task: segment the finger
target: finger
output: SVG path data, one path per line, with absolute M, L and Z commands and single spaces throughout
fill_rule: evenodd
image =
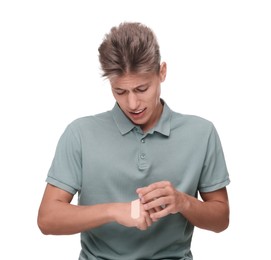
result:
M 153 213 L 161 211 L 163 208 L 162 206 L 160 206 L 152 208 L 154 209 L 154 212 L 151 213 Z
M 170 182 L 166 181 L 159 181 L 161 182 L 157 182 L 153 183 L 146 187 L 138 188 L 136 191 L 138 194 L 139 195 L 143 196 L 148 193 L 152 191 L 157 189 L 166 187 L 166 186 L 170 185 Z
M 150 218 L 150 214 L 147 214 L 145 220 L 147 226 L 150 227 L 152 225 L 153 221 L 151 217 Z
M 158 221 L 158 219 L 154 217 L 153 213 L 159 212 L 159 211 L 163 210 L 163 208 L 159 206 L 160 207 L 156 207 L 152 209 L 148 210 L 150 219 L 152 220 L 152 223 Z M 150 217 L 153 216 L 152 218 Z
M 165 208 L 164 209 L 157 212 L 155 212 L 151 214 L 150 213 L 150 217 L 152 220 L 154 222 L 160 219 L 161 218 L 162 218 L 170 214 L 168 209 L 167 207 Z
M 150 226 L 152 225 L 153 221 L 150 216 L 151 213 L 155 213 L 155 211 L 154 210 L 148 211 L 146 211 L 141 203 L 140 204 L 140 218 L 137 219 L 137 228 L 141 230 L 145 230 Z
M 148 226 L 148 225 L 144 216 L 141 216 L 143 217 L 139 217 L 141 218 L 137 220 L 137 228 L 141 230 L 146 230 Z M 151 219 L 150 216 L 149 218 Z
M 158 198 L 147 203 L 143 205 L 144 210 L 147 210 L 156 209 L 154 210 L 158 212 L 164 209 L 167 204 L 169 204 L 170 201 L 168 197 L 161 197 L 159 198 Z
M 146 203 L 151 202 L 149 201 L 154 201 L 159 198 L 162 197 L 164 197 L 168 195 L 168 193 L 166 189 L 164 188 L 161 188 L 157 189 L 148 193 L 141 197 L 141 199 L 140 199 L 143 204 Z

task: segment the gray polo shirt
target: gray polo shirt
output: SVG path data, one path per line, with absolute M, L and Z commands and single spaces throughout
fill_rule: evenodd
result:
M 180 114 L 172 111 L 165 102 L 161 117 L 156 126 L 145 134 L 126 117 L 116 103 L 112 111 L 78 119 L 72 122 L 65 130 L 58 143 L 54 159 L 48 174 L 47 182 L 73 194 L 78 193 L 79 205 L 90 205 L 103 203 L 132 201 L 137 198 L 136 189 L 158 181 L 169 180 L 178 190 L 197 197 L 198 191 L 209 192 L 225 187 L 230 182 L 220 141 L 215 128 L 212 123 L 200 117 Z M 107 259 L 114 260 L 157 259 L 192 259 L 190 245 L 194 227 L 180 214 L 173 214 L 161 219 L 144 232 L 134 228 L 128 228 L 115 223 L 110 223 L 94 229 L 81 233 L 82 250 L 79 259 Z

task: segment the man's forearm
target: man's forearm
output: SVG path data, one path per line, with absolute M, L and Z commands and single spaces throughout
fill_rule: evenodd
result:
M 208 201 L 204 202 L 188 195 L 184 195 L 186 196 L 186 201 L 183 207 L 181 207 L 180 213 L 192 224 L 197 227 L 204 229 L 210 230 L 216 232 L 220 232 L 224 230 L 228 227 L 229 221 L 229 206 L 227 202 L 221 201 Z
M 41 230 L 45 234 L 52 234 L 56 235 L 73 234 L 97 227 L 102 225 L 113 221 L 113 217 L 110 214 L 110 208 L 114 206 L 113 204 L 102 204 L 90 206 L 80 206 L 74 205 L 64 202 L 59 201 L 55 201 L 50 204 L 46 209 L 41 208 L 39 213 L 38 220 L 38 224 Z

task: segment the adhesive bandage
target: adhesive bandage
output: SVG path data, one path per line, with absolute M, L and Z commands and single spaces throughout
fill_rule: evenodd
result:
M 131 218 L 136 219 L 140 217 L 140 200 L 138 199 L 131 202 Z

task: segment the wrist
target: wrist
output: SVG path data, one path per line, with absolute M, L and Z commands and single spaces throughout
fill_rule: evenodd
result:
M 189 196 L 187 194 L 180 192 L 179 193 L 179 200 L 178 198 L 179 204 L 178 211 L 182 214 L 186 212 L 189 208 L 190 207 L 190 203 Z
M 117 222 L 119 212 L 120 212 L 119 208 L 121 203 L 110 203 L 109 205 L 108 203 L 107 211 L 107 215 L 109 222 Z

